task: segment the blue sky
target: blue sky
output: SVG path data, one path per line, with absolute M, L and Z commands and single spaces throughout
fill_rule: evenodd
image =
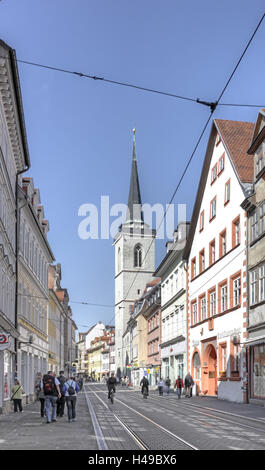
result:
M 71 300 L 112 305 L 114 301 L 114 251 L 111 240 L 81 240 L 78 236 L 78 208 L 85 203 L 92 203 L 99 207 L 101 195 L 109 195 L 111 204 L 127 203 L 132 153 L 132 129 L 136 127 L 136 144 L 140 182 L 143 202 L 166 204 L 170 199 L 209 113 L 208 109 L 197 104 L 47 70 L 19 64 L 19 69 L 32 167 L 29 173 L 40 190 L 42 203 L 50 223 L 49 240 L 57 261 L 62 264 L 62 286 L 68 288 Z M 216 100 L 264 11 L 264 0 L 191 1 L 184 5 L 180 1 L 135 0 L 3 0 L 0 3 L 0 37 L 16 50 L 19 59 L 65 68 L 208 101 Z M 222 100 L 223 103 L 248 103 L 265 105 L 264 82 L 265 71 L 264 54 L 265 20 L 253 41 Z M 174 201 L 187 204 L 188 218 L 191 215 L 210 128 L 209 127 Z M 106 323 L 113 322 L 114 309 L 72 304 L 75 319 L 81 331 L 100 319 Z M 213 117 L 255 122 L 258 110 L 254 108 L 219 107 Z M 165 254 L 165 240 L 156 243 L 156 264 L 159 264 Z

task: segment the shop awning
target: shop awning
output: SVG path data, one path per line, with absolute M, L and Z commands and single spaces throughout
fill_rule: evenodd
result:
M 248 346 L 252 346 L 261 344 L 265 344 L 265 336 L 260 337 L 253 338 L 246 340 L 245 345 Z

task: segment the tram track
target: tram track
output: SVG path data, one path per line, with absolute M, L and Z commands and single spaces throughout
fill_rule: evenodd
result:
M 173 399 L 168 398 L 166 405 L 171 406 L 180 410 L 182 409 L 191 410 L 195 413 L 223 421 L 225 421 L 231 424 L 235 424 L 239 426 L 249 428 L 256 431 L 256 432 L 260 432 L 265 433 L 265 422 L 260 419 L 249 417 L 228 412 L 221 410 L 213 409 L 211 408 L 189 403 L 183 403 L 184 399 L 181 400 L 181 404 L 175 403 L 177 402 Z M 242 420 L 249 421 L 254 423 L 255 422 L 261 425 L 263 427 L 256 427 L 250 424 L 242 423 L 228 418 L 228 416 Z M 158 403 L 162 403 L 158 397 L 149 396 L 149 399 Z M 226 418 L 219 416 L 218 417 L 219 413 L 227 416 Z
M 144 420 L 149 426 L 151 425 L 154 429 L 158 430 L 174 442 L 178 443 L 178 446 L 183 450 L 200 450 L 190 443 L 186 441 L 179 436 L 162 426 L 158 423 L 152 419 L 148 417 L 139 411 L 133 408 L 117 398 L 117 395 L 115 398 L 115 402 L 124 407 L 131 413 L 133 413 L 139 416 L 141 420 Z M 107 395 L 108 394 L 101 389 L 95 388 L 98 386 L 96 385 L 91 386 L 86 386 L 88 390 L 94 394 L 97 398 L 112 415 L 123 427 L 135 441 L 138 445 L 141 450 L 151 450 L 150 445 L 146 443 L 144 439 L 136 431 L 121 418 L 120 414 L 117 414 L 114 410 L 110 410 L 110 408 L 100 396 L 99 398 L 98 392 L 103 393 Z M 174 450 L 174 447 L 171 449 Z

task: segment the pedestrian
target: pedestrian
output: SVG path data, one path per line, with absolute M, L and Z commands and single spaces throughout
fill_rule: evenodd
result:
M 57 403 L 57 416 L 59 417 L 63 417 L 64 415 L 65 402 L 65 398 L 63 390 L 63 386 L 67 379 L 66 378 L 64 375 L 64 371 L 62 370 L 61 370 L 57 379 L 59 382 L 59 386 L 61 395 L 60 399 L 58 396 Z
M 59 386 L 60 384 L 57 378 L 54 376 L 52 371 L 48 371 L 46 375 L 44 375 L 41 384 L 41 389 L 43 389 L 45 398 L 45 412 L 47 423 L 56 422 L 56 403 L 58 398 L 61 398 L 60 388 Z
M 81 391 L 83 387 L 83 379 L 81 376 L 78 381 L 78 385 L 80 390 Z M 104 381 L 106 381 L 105 377 L 104 376 Z
M 44 417 L 45 398 L 44 392 L 42 388 L 41 387 L 41 383 L 42 377 L 40 372 L 38 372 L 36 378 L 35 389 L 37 397 L 37 401 L 38 399 L 40 402 L 41 407 L 40 410 L 41 417 Z
M 73 421 L 72 422 L 76 421 L 76 407 L 77 393 L 79 392 L 79 388 L 77 383 L 74 379 L 74 377 L 71 377 L 65 382 L 63 387 L 63 391 L 65 395 L 67 408 L 68 410 L 68 420 L 69 422 Z
M 184 387 L 183 381 L 179 375 L 178 378 L 175 383 L 174 388 L 174 390 L 175 388 L 178 396 L 178 399 L 182 398 L 181 397 L 182 390 Z
M 22 395 L 24 392 L 24 391 L 21 384 L 20 384 L 19 380 L 16 379 L 15 381 L 15 385 L 12 387 L 11 391 L 12 395 L 11 400 L 13 400 L 14 404 L 14 412 L 17 412 L 19 408 L 20 413 L 21 412 L 23 412 L 22 403 Z
M 169 378 L 168 376 L 165 382 L 165 384 L 167 388 L 167 395 L 169 395 L 171 383 L 171 380 Z
M 161 378 L 158 383 L 158 388 L 160 397 L 161 396 L 163 396 L 164 384 L 164 382 L 162 378 Z
M 188 372 L 185 378 L 185 391 L 186 389 L 185 397 L 191 398 L 192 396 L 192 388 L 194 384 L 193 378 L 192 377 L 190 373 L 191 372 Z

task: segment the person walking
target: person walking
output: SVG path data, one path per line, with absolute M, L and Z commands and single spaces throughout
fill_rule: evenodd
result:
M 183 381 L 179 375 L 178 378 L 175 383 L 174 388 L 174 390 L 175 388 L 178 396 L 178 400 L 179 399 L 181 398 L 182 390 L 184 387 Z
M 169 377 L 168 376 L 165 382 L 165 384 L 167 388 L 167 395 L 169 395 L 170 391 L 171 381 Z
M 158 383 L 158 388 L 160 397 L 161 396 L 163 396 L 164 384 L 164 382 L 162 378 L 161 378 Z
M 77 383 L 74 379 L 74 377 L 71 377 L 64 383 L 63 388 L 63 393 L 65 394 L 66 402 L 68 413 L 68 421 L 71 422 L 75 422 L 76 420 L 76 406 L 77 394 L 79 391 L 79 387 Z
M 48 371 L 46 375 L 44 375 L 41 384 L 41 389 L 43 390 L 45 398 L 45 412 L 47 423 L 56 422 L 56 404 L 58 397 L 60 400 L 61 396 L 60 388 L 59 386 L 60 384 L 57 378 L 54 376 L 52 371 Z
M 35 386 L 35 391 L 37 396 L 37 400 L 41 401 L 40 402 L 41 407 L 40 410 L 41 417 L 44 417 L 45 398 L 44 392 L 42 388 L 41 389 L 41 384 L 42 378 L 41 373 L 37 373 L 36 381 Z
M 188 372 L 185 378 L 185 386 L 186 392 L 185 397 L 191 398 L 192 396 L 192 388 L 194 384 L 193 378 L 192 377 L 190 373 L 191 372 Z
M 17 412 L 19 408 L 20 413 L 21 412 L 23 412 L 22 403 L 22 395 L 24 392 L 24 391 L 21 384 L 20 384 L 19 380 L 16 379 L 15 381 L 15 385 L 12 387 L 11 391 L 12 395 L 11 400 L 13 400 L 14 404 L 14 412 Z
M 59 372 L 59 376 L 57 378 L 58 382 L 59 380 L 59 385 L 60 389 L 61 397 L 57 399 L 57 416 L 59 417 L 63 417 L 64 415 L 65 402 L 65 398 L 63 390 L 63 386 L 67 379 L 66 378 L 64 375 L 64 371 L 63 370 Z

